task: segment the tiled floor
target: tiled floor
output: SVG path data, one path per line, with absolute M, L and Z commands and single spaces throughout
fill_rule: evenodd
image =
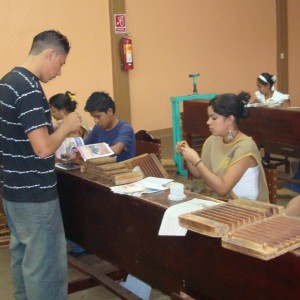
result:
M 0 247 L 0 299 L 7 300 L 13 299 L 12 290 L 12 283 L 10 277 L 9 263 L 10 259 L 9 254 L 9 250 L 7 246 L 3 247 Z M 108 300 L 121 299 L 116 296 L 103 287 L 99 286 L 83 291 L 79 292 L 69 295 L 68 299 L 76 300 L 83 299 L 93 300 L 104 299 Z M 162 150 L 164 158 L 173 158 L 172 136 L 160 136 L 162 143 Z M 201 190 L 202 184 L 201 180 L 195 180 L 191 181 L 186 178 L 187 177 L 177 176 L 175 180 L 179 181 L 184 183 L 186 187 L 195 190 Z M 158 291 L 153 289 L 151 293 L 151 300 L 168 300 L 171 298 L 168 296 L 163 294 Z M 88 254 L 79 258 L 90 264 L 101 264 L 101 261 L 96 257 L 90 254 Z M 81 274 L 75 269 L 69 266 L 69 278 L 73 280 L 77 278 Z M 285 206 L 291 198 L 288 197 L 286 198 L 278 198 L 278 204 Z

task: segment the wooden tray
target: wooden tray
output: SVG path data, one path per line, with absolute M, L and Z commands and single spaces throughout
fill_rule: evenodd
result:
M 270 217 L 274 215 L 280 214 L 284 211 L 283 207 L 275 205 L 263 203 L 258 201 L 254 201 L 239 199 L 237 200 L 231 200 L 227 203 L 222 204 L 185 214 L 179 216 L 179 224 L 189 230 L 212 237 L 221 237 L 231 231 L 254 223 Z
M 265 260 L 269 260 L 285 253 L 296 249 L 300 247 L 300 219 L 286 216 L 284 215 L 280 215 L 262 221 L 256 224 L 242 228 L 231 233 L 226 234 L 222 239 L 222 246 L 225 248 L 251 256 Z
M 226 203 L 207 208 L 179 216 L 179 224 L 184 227 L 195 232 L 212 237 L 217 237 L 222 238 L 222 246 L 227 249 L 242 253 L 250 256 L 265 260 L 270 260 L 292 250 L 297 256 L 300 245 L 300 218 L 290 217 L 285 215 L 283 207 L 271 204 L 268 204 L 257 201 L 239 199 L 237 200 L 232 200 Z

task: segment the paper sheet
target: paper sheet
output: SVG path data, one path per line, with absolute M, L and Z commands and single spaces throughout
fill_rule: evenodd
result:
M 173 182 L 173 179 L 169 179 L 153 177 L 147 177 L 143 179 L 133 183 L 111 187 L 111 190 L 115 193 L 132 195 L 136 196 L 140 196 L 143 194 L 149 193 L 153 193 L 164 190 L 168 189 L 171 182 Z

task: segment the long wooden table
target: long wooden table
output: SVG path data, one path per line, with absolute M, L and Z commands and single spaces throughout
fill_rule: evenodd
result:
M 143 197 L 136 197 L 111 193 L 109 187 L 90 178 L 84 173 L 77 171 L 68 172 L 64 171 L 57 171 L 59 192 L 64 223 L 67 237 L 103 259 L 109 261 L 167 294 L 182 291 L 197 299 L 250 299 L 291 299 L 298 299 L 300 294 L 300 258 L 291 253 L 286 254 L 268 261 L 261 260 L 222 248 L 220 239 L 208 237 L 190 231 L 183 237 L 158 236 L 161 221 L 167 208 L 174 203 L 166 198 L 169 192 L 165 191 Z M 187 200 L 200 196 L 187 191 Z

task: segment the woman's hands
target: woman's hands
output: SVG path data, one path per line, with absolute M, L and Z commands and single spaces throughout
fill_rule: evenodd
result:
M 176 151 L 181 154 L 184 160 L 194 166 L 199 162 L 200 158 L 198 153 L 193 149 L 190 147 L 186 141 L 178 141 L 176 145 Z
M 177 153 L 181 153 L 181 150 L 186 147 L 189 147 L 188 143 L 185 141 L 179 141 L 178 143 L 177 141 L 176 148 Z

